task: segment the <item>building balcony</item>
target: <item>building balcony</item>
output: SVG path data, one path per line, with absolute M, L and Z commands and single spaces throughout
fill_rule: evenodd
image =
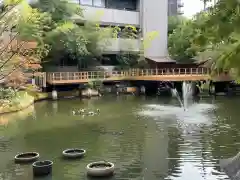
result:
M 177 0 L 177 4 L 179 8 L 185 7 L 184 6 L 184 2 L 183 4 L 182 0 Z
M 177 11 L 178 15 L 183 15 L 184 13 L 184 11 L 183 10 L 179 8 Z
M 99 45 L 104 49 L 102 49 L 104 53 L 109 54 L 114 54 L 121 51 L 135 52 L 140 51 L 141 45 L 141 43 L 139 39 L 131 39 L 114 38 L 110 39 L 107 39 L 100 42 Z
M 91 20 L 100 22 L 100 24 L 113 25 L 130 25 L 139 26 L 139 12 L 135 11 L 131 11 L 114 9 L 98 7 L 88 6 L 82 6 L 84 5 L 80 6 L 83 8 L 83 13 L 84 19 L 80 19 L 78 16 L 74 16 L 73 19 L 75 19 L 77 21 L 87 20 Z
M 180 8 L 184 7 L 184 3 L 183 2 L 179 2 L 178 5 L 179 9 Z

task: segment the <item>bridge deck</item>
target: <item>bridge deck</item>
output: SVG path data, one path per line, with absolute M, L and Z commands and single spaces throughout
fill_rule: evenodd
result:
M 210 78 L 209 72 L 208 69 L 204 68 L 176 68 L 174 69 L 143 69 L 145 70 L 137 69 L 132 69 L 128 71 L 114 71 L 108 72 L 104 71 L 72 72 L 55 72 L 47 73 L 47 82 L 50 84 L 64 84 L 85 83 L 91 81 L 99 80 L 102 81 L 108 81 L 131 80 L 135 80 L 158 81 L 190 81 L 209 80 Z

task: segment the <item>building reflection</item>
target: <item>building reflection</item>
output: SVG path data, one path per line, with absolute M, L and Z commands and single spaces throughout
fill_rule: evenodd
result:
M 180 144 L 183 144 L 183 139 L 181 133 L 177 127 L 169 127 L 168 130 L 169 139 L 168 146 L 168 175 L 171 176 L 177 176 L 181 173 L 180 168 L 181 164 L 180 164 L 181 159 L 181 155 L 179 154 L 180 150 Z
M 144 179 L 154 180 L 159 179 L 163 179 L 167 176 L 168 172 L 169 161 L 168 160 L 168 149 L 169 144 L 168 129 L 165 127 L 163 127 L 165 123 L 161 124 L 163 131 L 159 131 L 158 127 L 156 127 L 156 123 L 153 121 L 149 121 L 146 125 L 145 136 L 145 140 L 143 150 L 143 163 L 144 171 L 143 175 Z

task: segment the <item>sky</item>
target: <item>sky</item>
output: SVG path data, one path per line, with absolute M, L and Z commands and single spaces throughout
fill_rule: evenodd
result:
M 190 18 L 191 17 L 198 12 L 200 12 L 203 8 L 203 3 L 199 0 L 182 0 L 183 4 L 184 2 L 184 7 L 182 9 L 184 13 L 184 17 L 185 16 Z
M 188 17 L 189 18 L 190 18 L 195 14 L 198 12 L 201 12 L 199 11 L 203 10 L 203 2 L 202 4 L 201 0 L 181 0 L 184 4 L 184 6 L 182 10 L 183 10 L 184 14 L 184 16 Z M 207 4 L 210 5 L 211 5 L 211 3 Z

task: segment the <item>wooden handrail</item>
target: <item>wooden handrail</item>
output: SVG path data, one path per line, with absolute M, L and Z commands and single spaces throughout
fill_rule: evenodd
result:
M 163 69 L 133 69 L 122 71 L 109 71 L 111 72 L 105 71 L 92 71 L 72 72 L 51 72 L 47 73 L 47 79 L 52 81 L 73 80 L 89 80 L 106 79 L 114 77 L 128 77 L 126 78 L 132 77 L 143 76 L 141 77 L 152 76 L 159 76 L 174 75 L 178 76 L 179 75 L 208 75 L 210 71 L 206 68 L 165 68 Z

